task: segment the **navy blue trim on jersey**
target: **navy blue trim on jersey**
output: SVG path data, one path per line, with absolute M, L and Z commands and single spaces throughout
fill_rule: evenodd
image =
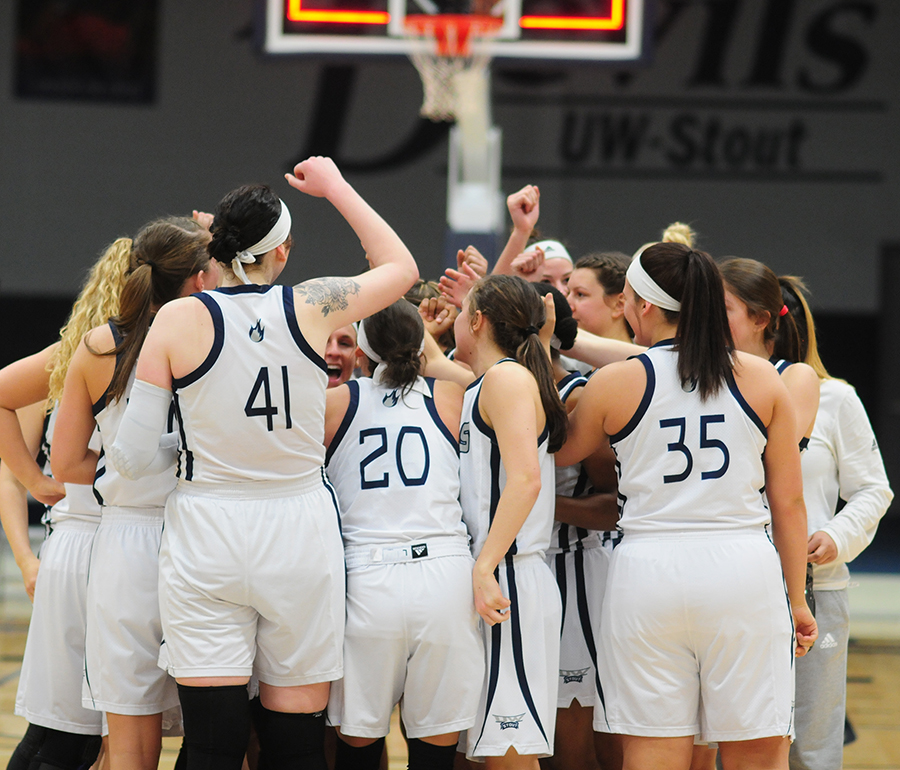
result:
M 193 452 L 189 450 L 184 427 L 184 423 L 177 393 L 173 393 L 173 404 L 177 420 L 180 439 L 180 446 L 176 462 L 176 478 L 183 479 L 187 481 L 191 481 L 193 476 Z M 184 467 L 182 467 L 182 457 L 184 457 Z
M 525 669 L 522 634 L 513 556 L 507 553 L 506 560 L 506 566 L 510 605 L 509 609 L 510 617 L 512 649 L 514 664 L 521 692 L 528 708 L 546 742 L 549 743 L 531 694 Z
M 325 462 L 326 467 L 329 463 L 331 458 L 347 432 L 358 410 L 359 402 L 359 383 L 353 380 L 349 380 L 344 384 L 348 387 L 350 399 L 346 412 L 326 451 Z
M 772 363 L 779 375 L 783 374 L 786 369 L 790 367 L 794 363 L 783 359 L 777 359 L 773 356 L 769 358 L 770 363 Z
M 735 399 L 754 424 L 755 424 L 765 438 L 767 438 L 767 429 L 761 419 L 745 400 L 737 385 L 733 372 L 729 370 L 726 374 L 726 381 L 729 389 Z
M 579 387 L 584 387 L 587 383 L 587 379 L 578 372 L 572 372 L 567 375 L 557 383 L 557 387 L 561 400 L 565 404 L 569 396 Z M 583 383 L 578 381 L 583 379 Z
M 317 353 L 310 345 L 302 333 L 298 324 L 295 310 L 293 288 L 286 286 L 283 287 L 283 300 L 285 315 L 289 330 L 298 347 L 307 357 L 314 364 L 327 374 L 328 368 L 327 364 L 322 356 Z
M 112 378 L 103 393 L 96 402 L 92 404 L 92 413 L 95 419 L 103 410 L 106 407 L 110 389 L 112 385 Z M 112 334 L 114 343 L 114 347 L 118 347 L 124 340 L 113 321 L 109 320 L 107 324 Z M 118 369 L 123 353 L 117 353 L 115 363 L 114 373 L 113 378 Z
M 810 437 L 803 437 L 799 443 L 799 449 L 801 453 L 809 446 Z
M 426 383 L 431 393 L 431 397 L 425 397 L 425 404 L 428 411 L 438 429 L 447 439 L 457 454 L 458 456 L 460 452 L 459 442 L 454 437 L 439 415 L 434 398 L 434 394 L 435 378 L 425 378 Z
M 96 487 L 96 482 L 106 473 L 107 469 L 105 462 L 101 468 L 100 464 L 100 460 L 105 457 L 105 451 L 101 448 L 98 458 L 98 465 L 95 471 L 94 479 L 91 487 L 94 497 L 99 505 L 104 505 L 104 501 L 102 496 Z
M 490 662 L 484 718 L 478 738 L 474 745 L 476 749 L 484 733 L 485 726 L 489 717 L 499 678 L 499 671 L 501 652 L 501 637 L 503 625 L 498 623 L 491 627 L 491 641 Z M 499 567 L 494 570 L 495 579 L 499 580 Z
M 676 338 L 667 338 L 656 343 L 650 346 L 647 350 L 651 349 L 663 347 L 673 347 L 676 342 Z
M 182 378 L 173 378 L 172 385 L 173 390 L 180 388 L 184 388 L 198 380 L 210 370 L 217 360 L 224 346 L 225 334 L 224 321 L 221 308 L 215 299 L 207 293 L 197 293 L 192 296 L 200 300 L 207 309 L 210 314 L 214 329 L 214 338 L 211 349 L 202 363 L 194 370 Z
M 496 444 L 497 440 L 495 432 L 485 421 L 481 415 L 479 406 L 480 396 L 480 389 L 473 400 L 472 413 L 472 421 L 485 436 L 488 437 L 492 444 Z
M 599 699 L 603 709 L 604 720 L 608 723 L 606 728 L 610 728 L 606 714 L 605 699 L 597 665 L 597 651 L 592 629 L 590 614 L 587 598 L 586 579 L 584 564 L 584 550 L 577 550 L 574 555 L 574 559 L 576 590 L 576 598 L 579 619 L 584 640 L 595 669 L 595 682 Z
M 562 637 L 565 621 L 567 602 L 567 585 L 565 561 L 566 561 L 566 552 L 564 551 L 555 555 L 555 563 L 556 579 L 560 594 L 562 606 L 560 629 L 560 637 Z M 560 547 L 563 547 L 563 536 L 562 529 L 569 525 L 562 524 L 560 528 L 560 537 L 559 539 Z
M 331 497 L 335 511 L 339 530 L 342 534 L 342 526 L 340 509 L 336 493 L 331 483 L 323 465 L 320 469 L 323 484 L 328 491 Z M 345 583 L 345 591 L 346 589 L 346 581 Z M 345 582 L 346 580 L 346 573 L 345 575 Z
M 618 432 L 614 435 L 609 437 L 610 444 L 613 444 L 625 438 L 633 432 L 649 408 L 655 389 L 656 380 L 655 373 L 652 363 L 649 358 L 644 353 L 633 357 L 637 360 L 641 362 L 645 369 L 646 373 L 646 383 L 644 393 L 641 401 L 637 409 L 626 425 Z M 665 343 L 661 342 L 656 345 L 661 345 Z

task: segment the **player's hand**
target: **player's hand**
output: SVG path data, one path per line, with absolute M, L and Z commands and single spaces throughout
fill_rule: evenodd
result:
M 522 253 L 512 260 L 511 267 L 513 272 L 526 280 L 533 282 L 539 281 L 540 277 L 540 269 L 544 262 L 544 253 L 541 247 Z
M 546 317 L 544 325 L 541 327 L 539 336 L 542 344 L 548 356 L 552 359 L 551 352 L 551 341 L 555 331 L 556 317 L 556 310 L 554 297 L 551 293 L 547 293 L 542 297 L 544 304 Z
M 205 229 L 209 231 L 211 227 L 214 218 L 213 214 L 197 210 L 193 210 L 192 214 L 192 218 L 200 224 Z
M 473 573 L 473 586 L 476 611 L 489 627 L 509 619 L 510 600 L 503 596 L 498 583 L 492 572 L 486 572 L 476 563 Z
M 440 278 L 439 282 L 442 295 L 458 308 L 462 308 L 466 296 L 479 277 L 470 265 L 463 263 L 459 271 L 449 268 L 445 271 L 445 275 Z
M 808 552 L 807 561 L 816 564 L 827 564 L 836 560 L 838 555 L 838 549 L 836 543 L 828 533 L 820 530 L 814 533 L 809 537 L 808 544 Z
M 27 595 L 32 602 L 34 601 L 34 593 L 40 562 L 38 558 L 33 556 L 20 565 L 23 581 Z
M 540 212 L 539 205 L 540 192 L 537 186 L 527 185 L 507 198 L 507 205 L 515 230 L 530 234 L 538 222 Z
M 818 630 L 816 622 L 805 600 L 802 604 L 796 605 L 791 604 L 791 609 L 794 623 L 796 640 L 796 647 L 795 654 L 799 657 L 805 655 L 813 645 L 818 635 Z
M 474 246 L 470 245 L 464 250 L 459 250 L 457 256 L 458 270 L 462 270 L 464 264 L 468 264 L 479 277 L 484 277 L 488 271 L 488 261 Z
M 43 504 L 51 506 L 55 504 L 67 494 L 63 484 L 49 476 L 40 473 L 39 478 L 33 486 L 28 489 L 34 499 Z
M 418 309 L 426 330 L 433 338 L 438 339 L 448 330 L 452 327 L 458 312 L 454 305 L 444 296 L 434 298 L 423 299 Z
M 320 156 L 313 156 L 297 164 L 291 173 L 285 174 L 285 178 L 291 186 L 314 197 L 323 197 L 328 198 L 340 184 L 344 183 L 343 177 L 332 159 Z

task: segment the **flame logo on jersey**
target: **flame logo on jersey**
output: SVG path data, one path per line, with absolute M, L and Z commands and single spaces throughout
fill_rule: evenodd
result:
M 521 722 L 524 719 L 525 713 L 521 713 L 523 714 L 506 716 L 492 715 L 499 724 L 501 730 L 510 729 L 518 729 Z
M 394 390 L 384 396 L 382 400 L 383 405 L 389 408 L 396 406 L 399 401 L 398 391 Z
M 563 679 L 563 683 L 569 683 L 576 682 L 580 683 L 583 682 L 584 676 L 590 671 L 589 667 L 577 670 L 560 670 L 558 675 Z
M 265 334 L 265 330 L 261 323 L 261 319 L 258 319 L 256 324 L 250 328 L 249 335 L 251 341 L 258 343 L 263 341 Z

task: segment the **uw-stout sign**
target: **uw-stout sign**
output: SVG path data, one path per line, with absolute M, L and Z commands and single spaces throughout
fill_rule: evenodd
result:
M 873 39 L 882 12 L 877 0 L 659 0 L 653 20 L 653 64 L 625 70 L 594 69 L 539 71 L 543 64 L 516 70 L 507 65 L 495 67 L 495 110 L 509 150 L 504 170 L 514 175 L 549 176 L 748 178 L 870 184 L 882 181 L 878 141 L 862 140 L 886 113 L 887 103 L 865 87 L 873 66 Z M 324 67 L 306 149 L 341 156 L 339 124 L 346 118 L 355 66 Z M 444 139 L 445 126 L 424 124 L 380 157 L 346 160 L 355 170 L 377 170 L 414 161 Z M 527 153 L 517 153 L 522 126 L 538 126 L 529 139 Z M 853 138 L 853 152 L 843 150 Z

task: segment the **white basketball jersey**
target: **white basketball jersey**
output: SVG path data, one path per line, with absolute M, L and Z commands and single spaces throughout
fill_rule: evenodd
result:
M 186 482 L 232 484 L 250 481 L 287 481 L 316 471 L 324 464 L 324 420 L 327 377 L 325 360 L 310 347 L 297 325 L 292 288 L 282 286 L 248 285 L 195 294 L 212 316 L 215 332 L 213 346 L 205 361 L 189 375 L 173 381 L 176 411 L 180 427 L 178 477 Z
M 594 492 L 586 472 L 580 462 L 574 465 L 555 468 L 556 496 L 581 497 Z M 596 531 L 574 526 L 554 520 L 549 551 L 553 553 L 572 550 L 583 547 L 585 540 L 598 537 Z M 587 384 L 587 378 L 577 372 L 573 372 L 556 384 L 563 404 L 565 404 L 572 393 Z
M 461 417 L 460 440 L 460 472 L 461 484 L 460 497 L 464 521 L 473 540 L 472 549 L 476 559 L 487 537 L 500 496 L 505 486 L 507 475 L 500 454 L 495 432 L 486 424 L 479 411 L 479 397 L 483 381 L 483 376 L 467 387 Z M 548 452 L 549 430 L 546 426 L 538 439 L 538 455 L 540 463 L 542 487 L 538 498 L 508 552 L 515 555 L 545 552 L 549 546 L 555 511 L 555 465 L 553 457 Z
M 122 477 L 101 451 L 95 476 L 94 487 L 100 505 L 145 508 L 162 508 L 176 483 L 174 468 L 169 468 L 162 472 L 132 480 Z M 111 446 L 115 441 L 118 430 L 126 408 L 135 377 L 135 371 L 132 370 L 125 392 L 119 400 L 107 402 L 106 392 L 93 406 L 94 416 L 100 431 L 102 445 Z M 114 325 L 110 322 L 115 342 L 119 344 L 121 337 Z
M 457 442 L 438 415 L 433 396 L 433 381 L 419 378 L 407 394 L 367 378 L 348 382 L 350 401 L 346 414 L 330 445 L 327 456 L 327 470 L 338 497 L 345 546 L 392 543 L 446 536 L 467 537 L 459 501 L 459 450 Z
M 668 339 L 636 357 L 645 367 L 647 378 L 645 393 L 635 414 L 618 434 L 610 437 L 619 470 L 620 527 L 624 533 L 688 530 L 722 530 L 766 525 L 771 519 L 763 500 L 765 477 L 762 456 L 766 442 L 766 428 L 742 396 L 731 373 L 717 394 L 702 402 L 699 392 L 683 390 L 677 370 L 677 355 Z
M 53 526 L 64 520 L 71 519 L 96 523 L 99 519 L 101 512 L 100 506 L 91 485 L 75 484 L 64 484 L 67 495 L 46 511 L 42 519 L 43 523 Z M 44 434 L 42 440 L 42 452 L 47 459 L 44 469 L 45 475 L 52 476 L 49 461 L 54 431 L 58 413 L 58 403 L 45 421 Z M 101 452 L 101 443 L 99 429 L 95 427 L 88 445 L 91 450 Z

